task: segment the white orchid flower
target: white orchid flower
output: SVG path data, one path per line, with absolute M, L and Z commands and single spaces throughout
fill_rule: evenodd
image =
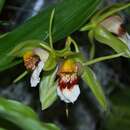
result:
M 58 72 L 59 78 L 58 82 L 57 93 L 61 100 L 67 103 L 74 103 L 76 101 L 80 94 L 80 91 L 78 83 L 79 79 L 78 72 L 78 67 L 75 62 L 74 62 L 71 60 L 66 60 L 60 67 Z
M 44 65 L 47 60 L 49 56 L 49 53 L 46 51 L 40 48 L 35 48 L 33 51 L 25 53 L 24 56 L 24 63 L 27 69 L 33 71 L 31 77 L 30 81 L 31 85 L 31 87 L 36 87 L 37 85 L 40 81 L 40 74 L 42 71 L 44 67 Z

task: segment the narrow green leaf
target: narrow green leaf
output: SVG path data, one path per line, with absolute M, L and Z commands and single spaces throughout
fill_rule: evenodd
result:
M 96 8 L 102 0 L 63 0 L 63 1 L 56 4 L 47 9 L 42 11 L 36 16 L 32 18 L 27 21 L 22 25 L 17 28 L 11 32 L 8 33 L 0 38 L 0 60 L 1 58 L 0 65 L 0 71 L 4 70 L 5 68 L 7 69 L 9 64 L 12 64 L 14 57 L 12 59 L 12 55 L 8 55 L 16 46 L 24 41 L 31 40 L 39 40 L 48 41 L 49 31 L 48 33 L 49 26 L 49 22 L 51 13 L 54 8 L 55 8 L 55 14 L 54 18 L 52 35 L 54 42 L 58 41 L 60 39 L 64 38 L 64 37 L 69 35 L 73 32 L 79 29 L 94 12 L 95 12 Z M 36 43 L 35 43 L 36 45 L 38 44 Z
M 116 13 L 118 13 L 118 12 L 127 8 L 130 6 L 130 2 L 128 3 L 120 3 L 114 4 L 101 10 L 102 11 L 97 12 L 97 15 L 96 13 L 92 19 L 93 22 L 97 21 L 95 22 L 98 23 L 99 23 L 108 17 Z
M 106 109 L 107 111 L 108 106 L 107 101 L 105 97 L 105 95 L 100 84 L 92 70 L 88 67 L 86 67 L 82 76 L 82 77 L 86 84 L 88 84 L 88 85 L 95 96 L 99 103 L 105 111 Z
M 38 118 L 34 111 L 30 108 L 16 101 L 4 99 L 5 98 L 0 98 L 0 117 L 13 123 L 19 127 L 20 128 L 24 130 L 60 130 L 57 127 L 51 124 L 41 123 Z
M 56 90 L 57 86 L 57 82 L 55 82 L 56 75 L 57 69 L 54 70 L 43 75 L 43 77 L 40 83 L 40 87 L 39 91 L 40 95 L 40 99 L 42 107 L 42 110 L 46 109 L 52 105 L 57 98 L 57 94 Z

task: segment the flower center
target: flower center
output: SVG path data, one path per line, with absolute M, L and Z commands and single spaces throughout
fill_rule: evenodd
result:
M 79 79 L 79 76 L 78 78 L 77 73 L 61 73 L 58 84 L 59 85 L 61 90 L 66 89 L 64 88 L 71 89 L 75 86 L 73 85 L 76 85 L 78 83 Z

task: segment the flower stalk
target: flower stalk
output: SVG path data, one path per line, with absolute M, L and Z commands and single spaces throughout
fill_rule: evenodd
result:
M 25 77 L 28 73 L 27 69 L 26 71 L 25 71 L 14 80 L 13 83 L 16 83 Z
M 81 64 L 84 66 L 86 66 L 94 64 L 98 62 L 100 62 L 111 59 L 117 58 L 124 55 L 124 51 L 123 53 L 116 54 L 107 56 L 105 56 L 93 59 L 94 60 L 86 61 L 88 62 Z
M 53 9 L 51 14 L 49 26 L 49 40 L 50 46 L 53 50 L 53 45 L 52 32 L 52 25 L 54 17 L 55 9 Z

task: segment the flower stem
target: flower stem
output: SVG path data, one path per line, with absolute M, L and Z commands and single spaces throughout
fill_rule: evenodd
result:
M 40 43 L 41 47 L 42 47 L 48 51 L 51 52 L 52 50 L 50 47 L 42 43 Z
M 88 36 L 91 44 L 90 55 L 90 60 L 94 58 L 95 54 L 95 49 L 94 36 L 92 29 L 90 32 L 89 30 Z
M 88 61 L 85 63 L 83 63 L 83 66 L 91 65 L 96 63 L 99 62 L 111 59 L 119 57 L 123 55 L 124 55 L 124 51 L 123 53 L 114 54 L 114 55 L 105 56 L 93 59 L 93 60 Z
M 69 35 L 68 39 L 68 43 L 70 43 L 71 45 L 71 42 L 74 46 L 76 52 L 79 52 L 79 49 L 77 44 L 74 39 L 72 39 Z
M 16 78 L 13 82 L 14 83 L 16 83 L 23 78 L 28 74 L 28 71 L 24 71 L 23 73 Z
M 53 42 L 52 37 L 52 25 L 54 17 L 55 9 L 53 9 L 51 14 L 49 26 L 49 37 L 50 47 L 53 48 L 53 43 L 52 40 Z

